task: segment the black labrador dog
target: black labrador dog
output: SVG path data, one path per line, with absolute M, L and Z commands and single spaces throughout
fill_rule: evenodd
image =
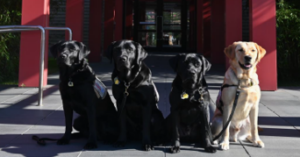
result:
M 129 40 L 119 40 L 111 43 L 105 54 L 107 58 L 114 62 L 114 69 L 112 75 L 113 85 L 112 89 L 114 98 L 116 99 L 119 116 L 120 133 L 115 146 L 124 146 L 127 140 L 127 135 L 131 138 L 142 137 L 142 149 L 148 151 L 152 149 L 155 142 L 163 137 L 164 130 L 163 129 L 164 118 L 161 112 L 158 108 L 159 95 L 155 85 L 152 80 L 150 70 L 143 61 L 147 57 L 147 53 L 139 43 Z
M 194 142 L 198 145 L 204 147 L 205 151 L 214 153 L 216 150 L 212 145 L 212 140 L 211 131 L 209 123 L 211 112 L 213 113 L 215 107 L 214 103 L 211 99 L 206 81 L 204 77 L 205 73 L 210 69 L 211 65 L 204 57 L 198 54 L 179 54 L 173 57 L 169 61 L 171 66 L 177 74 L 172 84 L 172 89 L 169 98 L 170 103 L 171 107 L 171 113 L 166 119 L 167 130 L 169 134 L 169 138 L 171 141 L 171 145 L 172 145 L 170 150 L 172 153 L 176 153 L 180 151 L 180 141 L 187 142 Z
M 113 121 L 113 118 L 117 120 L 117 111 L 113 104 L 105 86 L 97 77 L 89 65 L 86 58 L 85 58 L 90 52 L 82 42 L 72 41 L 63 41 L 57 43 L 50 48 L 51 53 L 57 60 L 59 68 L 59 77 L 60 81 L 59 88 L 63 104 L 63 108 L 65 117 L 65 123 L 66 127 L 64 136 L 56 142 L 60 145 L 68 144 L 71 138 L 73 115 L 73 111 L 77 112 L 80 116 L 74 120 L 74 128 L 84 135 L 88 137 L 88 140 L 84 148 L 89 149 L 97 148 L 97 139 L 100 139 L 104 137 L 110 138 L 114 135 L 107 135 L 105 128 L 111 125 L 107 120 Z M 115 133 L 116 136 L 119 133 Z

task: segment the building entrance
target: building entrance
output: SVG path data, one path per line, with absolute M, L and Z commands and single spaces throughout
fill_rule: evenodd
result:
M 125 3 L 125 11 L 128 13 L 131 9 L 133 13 L 132 23 L 133 33 L 127 35 L 127 39 L 132 34 L 132 39 L 142 44 L 144 48 L 150 51 L 196 51 L 196 31 L 195 27 L 196 23 L 196 15 L 195 0 L 135 0 L 130 3 Z M 128 24 L 130 24 L 127 18 L 127 27 L 125 27 L 125 32 L 128 31 Z M 130 5 L 133 5 L 132 10 Z

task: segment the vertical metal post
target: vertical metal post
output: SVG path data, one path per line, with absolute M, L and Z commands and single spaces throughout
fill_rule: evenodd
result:
M 39 28 L 41 31 L 41 44 L 40 49 L 41 47 L 40 62 L 40 70 L 39 85 L 39 95 L 38 106 L 43 106 L 42 102 L 43 94 L 43 81 L 44 65 L 44 60 L 45 44 L 45 29 L 43 27 L 39 26 Z

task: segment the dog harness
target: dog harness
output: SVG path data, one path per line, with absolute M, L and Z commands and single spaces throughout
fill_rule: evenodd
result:
M 243 88 L 245 88 L 252 87 L 254 84 L 252 79 L 250 79 L 250 84 L 248 86 L 244 86 L 242 87 L 241 88 L 240 83 L 239 81 L 238 85 L 234 85 L 224 84 L 222 85 L 220 90 L 219 91 L 218 97 L 217 98 L 217 102 L 220 102 L 218 103 L 217 103 L 217 107 L 221 112 L 222 114 L 223 112 L 223 111 L 222 107 L 224 106 L 223 102 L 221 98 L 222 96 L 222 92 L 224 88 L 232 87 L 236 87 L 240 89 Z
M 93 86 L 95 92 L 97 97 L 103 99 L 106 97 L 107 93 L 107 89 L 105 85 L 95 76 L 95 80 Z
M 231 113 L 228 119 L 228 120 L 224 126 L 222 130 L 218 135 L 213 138 L 213 142 L 214 141 L 220 137 L 224 132 L 228 126 L 231 121 L 232 118 L 236 108 L 238 99 L 240 94 L 241 88 L 245 88 L 252 87 L 254 84 L 252 79 L 250 77 L 251 82 L 250 82 L 249 86 L 241 87 L 240 84 L 240 80 L 238 80 L 238 85 L 232 85 L 226 84 L 222 85 L 217 98 L 217 102 L 220 102 L 218 103 L 217 103 L 217 107 L 221 112 L 223 115 L 223 111 L 222 107 L 224 106 L 222 99 L 221 100 L 222 95 L 222 91 L 224 88 L 233 87 L 237 87 L 234 101 Z

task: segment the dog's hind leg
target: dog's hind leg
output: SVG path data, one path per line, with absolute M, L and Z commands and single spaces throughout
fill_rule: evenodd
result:
M 79 131 L 80 134 L 85 137 L 88 137 L 89 134 L 88 129 L 89 131 L 88 125 L 88 121 L 86 116 L 81 116 L 77 117 L 74 121 L 73 128 L 78 131 Z
M 240 131 L 238 135 L 238 139 L 244 141 L 246 139 L 248 139 L 248 137 L 251 137 L 251 130 L 250 121 L 248 117 L 247 119 L 240 122 L 241 123 L 240 127 Z

